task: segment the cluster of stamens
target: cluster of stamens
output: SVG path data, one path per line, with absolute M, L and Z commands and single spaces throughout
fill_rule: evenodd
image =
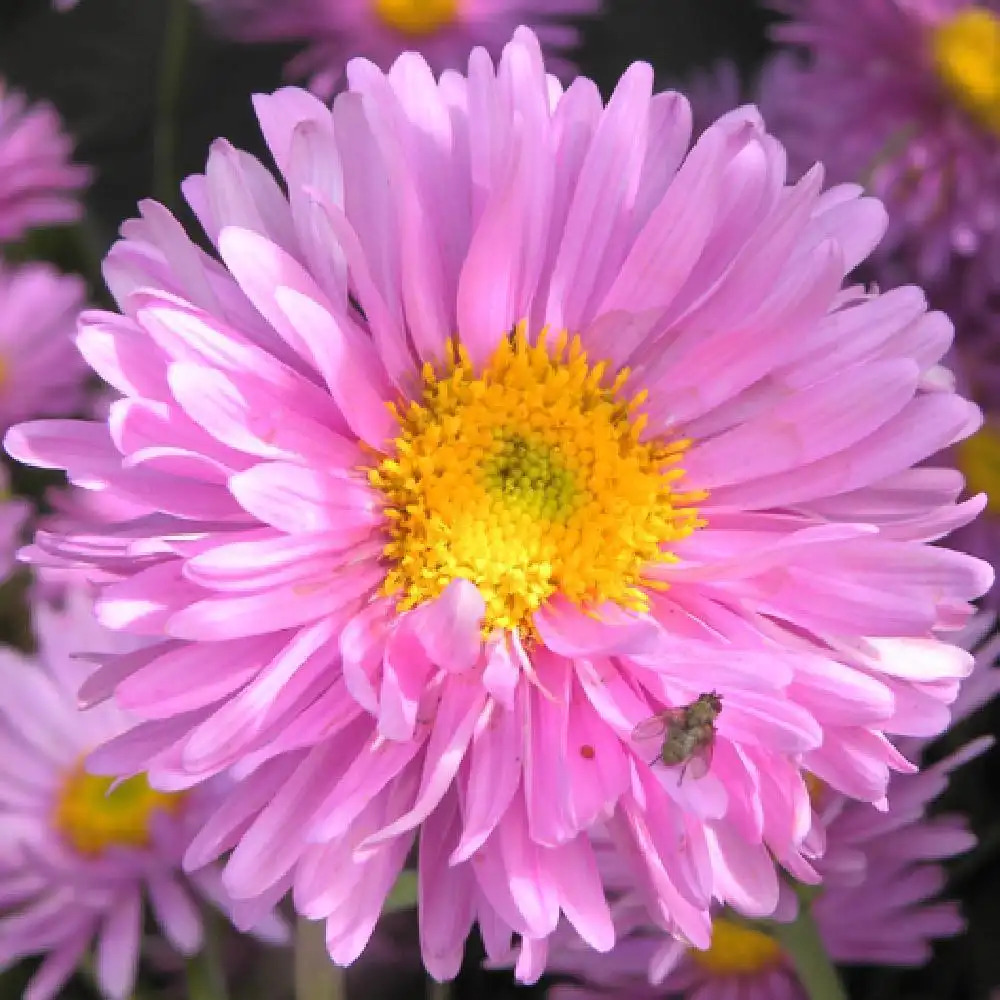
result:
M 523 325 L 500 343 L 490 360 L 478 372 L 461 346 L 452 346 L 443 372 L 424 366 L 422 393 L 397 414 L 401 430 L 390 453 L 369 470 L 370 483 L 384 495 L 390 538 L 384 552 L 389 568 L 383 588 L 405 611 L 437 596 L 452 581 L 461 577 L 475 584 L 486 602 L 485 634 L 500 629 L 532 633 L 531 615 L 556 593 L 584 607 L 610 601 L 629 610 L 648 608 L 649 566 L 674 559 L 669 545 L 687 536 L 700 524 L 693 506 L 704 494 L 678 491 L 679 462 L 689 442 L 645 440 L 644 393 L 627 396 L 628 369 L 609 379 L 605 363 L 591 364 L 577 337 L 543 335 L 532 345 Z

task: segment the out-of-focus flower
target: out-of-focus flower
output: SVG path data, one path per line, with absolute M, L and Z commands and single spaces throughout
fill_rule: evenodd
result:
M 232 848 L 224 880 L 235 896 L 265 905 L 292 887 L 299 912 L 326 920 L 330 955 L 346 963 L 360 953 L 418 832 L 422 953 L 434 976 L 453 976 L 477 918 L 490 955 L 506 954 L 512 932 L 521 935 L 520 978 L 537 978 L 561 912 L 594 948 L 609 949 L 614 935 L 588 833 L 606 823 L 657 921 L 696 946 L 708 945 L 712 896 L 752 914 L 771 913 L 780 894 L 773 857 L 802 880 L 815 880 L 813 820 L 803 767 L 848 797 L 882 803 L 890 770 L 910 767 L 883 735 L 939 733 L 971 658 L 933 635 L 962 625 L 993 575 L 983 563 L 929 543 L 976 516 L 985 498 L 955 504 L 962 477 L 948 469 L 911 467 L 977 428 L 979 411 L 947 388 L 938 366 L 953 330 L 914 287 L 879 296 L 842 284 L 884 230 L 884 209 L 851 186 L 823 192 L 820 170 L 786 186 L 783 152 L 752 108 L 722 118 L 689 150 L 690 106 L 675 92 L 653 96 L 651 67 L 631 66 L 605 109 L 592 82 L 580 78 L 565 93 L 546 75 L 536 37 L 521 29 L 495 70 L 484 51 L 473 53 L 469 77 L 434 78 L 421 56 L 405 54 L 387 75 L 359 60 L 331 111 L 299 89 L 257 98 L 258 115 L 288 193 L 253 159 L 220 141 L 184 190 L 221 258 L 202 253 L 163 207 L 148 202 L 109 255 L 105 273 L 123 314 L 89 313 L 78 342 L 94 368 L 122 393 L 106 422 L 34 422 L 7 434 L 10 453 L 145 510 L 127 521 L 38 534 L 37 549 L 119 579 L 103 585 L 98 607 L 105 625 L 155 639 L 137 658 L 100 669 L 87 698 L 110 693 L 147 723 L 92 758 L 101 771 L 195 782 L 235 766 L 247 775 L 187 855 L 196 865 Z M 712 690 L 722 699 L 709 774 L 649 762 L 658 754 L 632 738 L 635 726 Z
M 928 807 L 944 790 L 952 771 L 987 749 L 992 740 L 979 739 L 918 774 L 895 774 L 890 782 L 888 811 L 880 812 L 813 783 L 814 800 L 827 841 L 827 852 L 820 863 L 824 884 L 810 906 L 827 953 L 835 963 L 919 966 L 929 961 L 932 941 L 960 933 L 964 926 L 956 904 L 938 898 L 946 880 L 941 862 L 969 850 L 976 842 L 959 815 L 927 816 Z M 616 904 L 618 922 L 627 929 L 610 955 L 597 957 L 570 934 L 561 934 L 553 955 L 553 967 L 583 980 L 582 985 L 554 988 L 549 994 L 552 1000 L 651 1000 L 678 995 L 704 1000 L 807 1000 L 790 959 L 777 940 L 763 930 L 722 912 L 714 920 L 711 947 L 700 951 L 667 937 L 642 920 L 641 911 L 625 892 Z M 966 717 L 1000 692 L 1000 671 L 994 668 L 999 642 L 995 639 L 981 647 L 976 668 L 953 706 L 956 722 Z M 965 638 L 977 642 L 994 618 L 983 613 Z M 911 759 L 918 760 L 928 739 L 912 737 L 903 744 Z M 792 918 L 796 904 L 789 890 L 783 918 Z
M 22 532 L 33 508 L 30 502 L 22 498 L 11 496 L 9 489 L 9 477 L 5 468 L 0 467 L 0 583 L 4 582 L 16 567 L 16 556 L 22 540 Z
M 287 67 L 292 79 L 308 79 L 313 92 L 328 98 L 343 81 L 346 63 L 353 57 L 367 58 L 386 70 L 403 51 L 419 51 L 436 73 L 451 69 L 465 70 L 472 48 L 483 47 L 496 58 L 518 24 L 532 27 L 547 53 L 548 71 L 569 78 L 576 68 L 564 55 L 578 43 L 579 33 L 572 20 L 596 13 L 602 0 L 284 0 L 279 5 L 269 0 L 200 0 L 225 34 L 246 42 L 300 42 L 306 47 Z
M 77 318 L 85 303 L 85 285 L 78 276 L 60 274 L 46 264 L 32 263 L 19 266 L 9 266 L 0 261 L 0 426 L 6 428 L 19 421 L 39 416 L 55 416 L 79 412 L 83 406 L 85 382 L 89 372 L 74 343 Z
M 31 228 L 74 222 L 81 217 L 80 191 L 90 180 L 90 168 L 71 163 L 72 142 L 64 132 L 57 111 L 47 103 L 30 104 L 24 95 L 10 90 L 0 80 L 0 243 L 15 241 Z
M 887 285 L 913 276 L 929 284 L 962 282 L 964 308 L 975 308 L 1000 282 L 1000 0 L 855 0 L 770 0 L 792 18 L 775 29 L 776 37 L 799 47 L 805 58 L 799 65 L 782 53 L 778 85 L 771 87 L 764 110 L 775 133 L 786 145 L 797 169 L 822 159 L 834 180 L 862 182 L 886 202 L 890 218 L 888 234 L 880 249 Z
M 181 871 L 181 857 L 191 835 L 219 800 L 220 781 L 186 792 L 166 793 L 153 790 L 141 773 L 113 786 L 112 780 L 85 772 L 85 757 L 94 747 L 128 729 L 129 719 L 110 703 L 80 713 L 75 694 L 92 667 L 90 656 L 111 651 L 126 659 L 135 652 L 122 652 L 122 637 L 110 635 L 94 619 L 89 598 L 81 590 L 71 594 L 63 611 L 37 605 L 34 618 L 39 646 L 38 656 L 26 657 L 8 648 L 0 651 L 3 697 L 0 707 L 0 821 L 0 884 L 5 915 L 0 918 L 0 966 L 35 953 L 46 957 L 24 996 L 32 1000 L 56 998 L 92 943 L 96 946 L 93 969 L 103 995 L 118 1000 L 132 994 L 140 949 L 145 899 L 165 937 L 183 954 L 192 954 L 201 947 L 202 924 L 195 898 L 202 897 L 225 911 L 230 906 L 217 869 L 209 868 L 186 877 Z M 265 938 L 281 939 L 285 927 L 275 915 L 266 914 L 255 929 Z

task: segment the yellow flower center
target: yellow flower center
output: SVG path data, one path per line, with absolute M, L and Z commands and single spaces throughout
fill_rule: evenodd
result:
M 459 13 L 459 0 L 374 0 L 375 15 L 388 27 L 406 35 L 415 36 L 424 36 L 432 34 L 454 23 Z
M 647 417 L 640 411 L 646 394 L 624 395 L 628 369 L 609 379 L 606 363 L 590 364 L 578 339 L 561 335 L 549 345 L 545 334 L 531 347 L 523 324 L 503 341 L 478 374 L 461 346 L 452 350 L 443 375 L 424 365 L 422 396 L 398 414 L 401 430 L 390 452 L 369 473 L 370 482 L 383 493 L 390 540 L 383 553 L 391 564 L 382 588 L 404 611 L 436 597 L 456 578 L 475 583 L 485 602 L 484 635 L 500 628 L 532 635 L 531 615 L 556 593 L 582 606 L 610 602 L 637 612 L 648 608 L 646 588 L 659 586 L 645 576 L 648 566 L 674 559 L 667 545 L 689 535 L 701 523 L 690 505 L 705 495 L 675 491 L 683 471 L 676 466 L 690 442 L 641 440 Z
M 975 434 L 959 443 L 956 450 L 958 465 L 965 476 L 968 490 L 971 494 L 986 493 L 988 497 L 987 511 L 994 516 L 1000 514 L 1000 431 L 987 423 Z
M 970 6 L 936 28 L 932 36 L 932 51 L 937 72 L 954 99 L 970 114 L 987 128 L 1000 135 L 1000 17 L 983 7 Z
M 706 950 L 691 949 L 690 955 L 696 963 L 713 974 L 720 976 L 753 975 L 777 966 L 782 960 L 783 953 L 778 943 L 764 932 L 743 926 L 725 917 L 717 917 L 713 921 L 712 945 Z
M 56 804 L 55 824 L 66 840 L 79 852 L 86 855 L 99 855 L 110 846 L 144 847 L 150 843 L 150 825 L 154 812 L 161 811 L 172 813 L 178 809 L 184 797 L 183 793 L 168 794 L 153 790 L 144 775 L 138 775 L 121 782 L 112 789 L 115 778 L 87 774 L 81 761 L 67 777 Z

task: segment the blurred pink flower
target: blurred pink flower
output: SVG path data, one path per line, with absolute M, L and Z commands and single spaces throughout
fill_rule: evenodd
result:
M 34 953 L 47 955 L 25 994 L 27 1000 L 55 998 L 92 943 L 96 942 L 94 973 L 103 996 L 119 1000 L 132 995 L 142 934 L 144 899 L 148 901 L 160 930 L 177 950 L 190 956 L 201 947 L 202 924 L 194 898 L 200 896 L 226 912 L 233 906 L 222 887 L 219 870 L 212 867 L 184 877 L 180 859 L 192 834 L 219 800 L 223 779 L 180 794 L 155 792 L 140 773 L 112 790 L 110 779 L 92 776 L 84 770 L 85 757 L 96 745 L 128 729 L 130 719 L 109 703 L 80 713 L 75 694 L 92 667 L 91 656 L 101 653 L 127 658 L 136 653 L 96 623 L 88 597 L 76 590 L 62 612 L 39 604 L 34 616 L 39 648 L 37 656 L 27 657 L 9 648 L 0 650 L 0 673 L 4 694 L 0 710 L 0 825 L 4 832 L 0 853 L 0 878 L 5 915 L 0 918 L 0 966 Z M 264 914 L 254 930 L 267 940 L 283 940 L 286 928 L 275 914 Z
M 300 42 L 306 47 L 287 67 L 292 79 L 308 78 L 312 91 L 328 98 L 343 81 L 346 63 L 353 57 L 367 58 L 386 70 L 403 51 L 418 51 L 436 73 L 451 69 L 464 70 L 473 47 L 484 47 L 494 59 L 519 24 L 531 26 L 548 54 L 548 70 L 566 79 L 576 71 L 574 66 L 564 54 L 579 42 L 579 33 L 571 21 L 597 12 L 602 0 L 282 0 L 200 0 L 224 33 L 246 42 Z
M 918 774 L 895 774 L 890 781 L 888 811 L 882 813 L 817 786 L 813 793 L 828 847 L 820 864 L 824 884 L 810 906 L 828 955 L 837 963 L 920 967 L 930 959 L 932 940 L 960 934 L 964 926 L 956 904 L 938 898 L 946 879 L 941 862 L 969 850 L 976 842 L 958 815 L 927 816 L 928 807 L 945 789 L 952 771 L 982 753 L 993 741 L 987 738 L 975 741 Z M 552 988 L 550 1000 L 654 1000 L 679 994 L 697 1000 L 807 1000 L 791 961 L 777 941 L 762 930 L 721 913 L 713 921 L 713 941 L 707 950 L 692 949 L 649 926 L 626 892 L 616 903 L 616 920 L 624 931 L 611 955 L 596 956 L 563 927 L 552 955 L 553 968 L 582 980 L 582 985 Z M 955 721 L 962 720 L 1000 692 L 1000 671 L 994 667 L 1000 644 L 995 637 L 977 653 L 977 666 L 954 705 Z M 965 638 L 976 643 L 995 621 L 992 615 L 982 614 Z M 798 903 L 788 887 L 778 917 L 791 920 Z M 918 761 L 927 738 L 912 738 L 903 743 L 910 758 Z
M 962 306 L 976 309 L 990 290 L 1000 288 L 1000 0 L 795 0 L 769 0 L 792 19 L 774 29 L 776 37 L 797 47 L 803 57 L 801 63 L 781 52 L 774 79 L 762 106 L 775 133 L 787 146 L 795 169 L 805 169 L 818 159 L 825 163 L 833 180 L 863 182 L 887 204 L 891 224 L 878 256 L 886 285 L 914 279 L 935 285 L 962 283 Z
M 187 854 L 197 865 L 233 848 L 224 879 L 236 897 L 267 905 L 291 887 L 300 913 L 326 920 L 329 953 L 344 964 L 361 952 L 419 831 L 422 953 L 432 975 L 454 976 L 474 921 L 494 957 L 521 935 L 520 978 L 536 979 L 561 912 L 595 949 L 611 948 L 614 932 L 587 834 L 606 823 L 657 921 L 694 945 L 708 945 L 712 896 L 752 914 L 771 913 L 780 893 L 773 857 L 801 879 L 815 881 L 816 836 L 803 767 L 845 795 L 882 805 L 890 770 L 910 768 L 884 735 L 939 733 L 971 658 L 934 635 L 963 625 L 993 572 L 978 561 L 929 543 L 976 516 L 985 498 L 955 504 L 962 478 L 949 469 L 910 467 L 975 430 L 980 416 L 939 375 L 953 330 L 914 287 L 874 296 L 842 282 L 883 233 L 884 209 L 851 186 L 823 192 L 820 170 L 787 187 L 783 152 L 751 108 L 721 118 L 690 149 L 690 107 L 678 93 L 652 94 L 652 68 L 631 66 L 605 109 L 593 83 L 581 77 L 565 93 L 546 75 L 536 37 L 520 29 L 495 71 L 484 51 L 472 54 L 470 76 L 435 80 L 421 56 L 403 55 L 388 75 L 359 60 L 331 111 L 299 89 L 256 98 L 259 119 L 288 193 L 256 160 L 220 141 L 184 191 L 220 258 L 202 253 L 161 205 L 145 203 L 107 259 L 106 276 L 123 314 L 86 314 L 78 343 L 93 367 L 122 394 L 105 422 L 35 421 L 7 434 L 9 452 L 141 510 L 126 520 L 38 533 L 35 551 L 82 566 L 103 584 L 98 609 L 105 625 L 155 640 L 138 657 L 105 665 L 84 697 L 110 695 L 147 722 L 92 758 L 99 770 L 194 783 L 235 766 L 245 777 Z M 633 727 L 712 690 L 722 698 L 709 774 L 655 764 Z
M 90 181 L 90 168 L 71 163 L 72 142 L 64 132 L 57 111 L 47 103 L 29 104 L 24 95 L 10 90 L 0 80 L 0 243 L 17 241 L 31 228 L 74 222 L 81 217 L 80 191 Z
M 85 303 L 85 286 L 80 277 L 60 274 L 46 264 L 38 263 L 10 266 L 0 261 L 0 426 L 6 428 L 19 421 L 36 417 L 74 414 L 83 408 L 85 384 L 89 372 L 75 345 L 76 321 Z
M 23 498 L 11 496 L 9 488 L 9 476 L 5 468 L 0 465 L 0 583 L 4 582 L 16 568 L 16 556 L 22 540 L 22 533 L 32 511 L 32 504 Z

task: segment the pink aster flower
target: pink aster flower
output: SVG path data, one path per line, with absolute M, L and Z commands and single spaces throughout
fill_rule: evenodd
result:
M 47 103 L 30 104 L 22 94 L 7 89 L 0 80 L 0 243 L 15 241 L 31 228 L 74 222 L 81 217 L 80 191 L 90 180 L 90 170 L 86 167 L 71 163 L 72 142 L 64 132 L 57 111 Z
M 6 428 L 19 421 L 38 416 L 53 416 L 79 412 L 83 405 L 85 382 L 88 371 L 73 343 L 77 318 L 85 303 L 85 286 L 80 277 L 60 274 L 47 264 L 33 263 L 11 267 L 0 261 L 0 426 Z
M 938 365 L 953 331 L 914 287 L 874 296 L 842 282 L 883 233 L 884 209 L 853 186 L 823 191 L 820 169 L 786 185 L 783 151 L 750 107 L 721 118 L 690 147 L 690 106 L 678 93 L 653 94 L 650 66 L 631 66 L 606 107 L 586 78 L 564 90 L 546 73 L 535 35 L 519 30 L 495 69 L 482 49 L 472 53 L 468 76 L 434 77 L 420 55 L 404 54 L 388 74 L 358 60 L 332 110 L 299 89 L 256 98 L 258 116 L 283 181 L 221 140 L 184 190 L 217 253 L 203 253 L 162 206 L 147 202 L 108 257 L 105 274 L 122 314 L 91 312 L 81 320 L 80 350 L 120 395 L 107 422 L 40 421 L 7 433 L 10 454 L 143 509 L 130 518 L 38 533 L 36 549 L 81 566 L 103 585 L 97 607 L 105 625 L 152 640 L 138 656 L 106 662 L 84 697 L 110 695 L 144 722 L 92 758 L 99 771 L 194 783 L 235 766 L 243 778 L 187 854 L 195 866 L 231 849 L 224 880 L 234 896 L 264 907 L 292 887 L 299 912 L 325 921 L 330 955 L 345 964 L 361 952 L 418 833 L 422 954 L 434 976 L 453 976 L 475 921 L 493 957 L 521 935 L 520 978 L 537 978 L 561 912 L 599 950 L 615 937 L 589 835 L 597 823 L 609 829 L 657 921 L 693 945 L 708 946 L 713 897 L 752 914 L 771 913 L 780 895 L 773 857 L 804 881 L 820 878 L 810 860 L 821 850 L 803 769 L 848 797 L 883 805 L 890 771 L 911 768 L 885 735 L 939 733 L 971 657 L 936 636 L 963 624 L 993 575 L 981 562 L 930 543 L 976 515 L 985 498 L 956 503 L 962 477 L 943 467 L 911 468 L 977 428 L 979 411 L 952 392 Z M 668 766 L 633 732 L 712 693 L 722 707 L 691 749 L 701 766 Z
M 146 901 L 163 935 L 181 954 L 192 955 L 201 947 L 202 925 L 196 900 L 199 896 L 226 911 L 230 905 L 216 868 L 184 876 L 180 859 L 192 833 L 219 800 L 219 781 L 187 793 L 154 792 L 143 775 L 134 775 L 114 789 L 110 780 L 86 773 L 84 759 L 94 747 L 129 728 L 129 719 L 109 702 L 81 714 L 75 694 L 91 669 L 90 655 L 122 650 L 123 638 L 106 633 L 95 621 L 88 597 L 76 590 L 63 612 L 39 605 L 34 614 L 40 652 L 28 658 L 8 648 L 0 652 L 0 671 L 4 693 L 0 711 L 0 823 L 4 833 L 0 854 L 0 883 L 5 916 L 0 917 L 0 966 L 36 953 L 47 956 L 24 994 L 27 1000 L 46 1000 L 61 995 L 61 989 L 93 943 L 95 976 L 103 996 L 116 999 L 132 996 Z M 256 930 L 266 939 L 280 940 L 285 928 L 274 914 L 266 914 Z
M 880 252 L 883 264 L 894 254 L 896 267 L 885 271 L 888 284 L 912 274 L 929 283 L 962 280 L 964 305 L 972 307 L 1000 283 L 1000 2 L 993 0 L 856 0 L 772 0 L 772 5 L 790 14 L 791 20 L 775 29 L 777 37 L 798 47 L 806 60 L 797 67 L 782 54 L 782 86 L 773 88 L 766 112 L 795 162 L 805 168 L 817 159 L 824 160 L 833 180 L 862 182 L 886 202 L 891 222 Z
M 577 44 L 579 35 L 571 20 L 597 12 L 602 0 L 284 0 L 279 5 L 269 0 L 200 0 L 225 33 L 244 42 L 299 42 L 306 47 L 287 67 L 293 79 L 309 78 L 310 87 L 321 96 L 329 97 L 342 81 L 347 61 L 354 56 L 367 58 L 386 70 L 403 51 L 418 50 L 436 72 L 464 67 L 472 48 L 482 46 L 495 58 L 518 24 L 530 25 L 549 54 L 548 69 L 564 77 L 572 74 L 576 67 L 563 55 Z
M 810 906 L 828 956 L 838 964 L 867 964 L 918 967 L 929 961 L 932 941 L 959 934 L 965 926 L 955 903 L 938 898 L 946 882 L 941 862 L 969 850 L 976 842 L 959 815 L 927 815 L 928 806 L 944 791 L 953 770 L 987 750 L 992 740 L 979 739 L 918 774 L 896 774 L 890 780 L 888 812 L 880 812 L 814 785 L 814 799 L 828 844 L 821 866 L 825 883 Z M 808 1000 L 790 959 L 776 938 L 723 912 L 714 917 L 712 945 L 704 950 L 692 949 L 652 928 L 626 892 L 616 904 L 618 923 L 626 930 L 610 955 L 596 956 L 570 934 L 562 934 L 553 955 L 554 967 L 583 981 L 581 985 L 554 988 L 549 994 L 551 1000 L 651 1000 L 680 995 L 697 1000 Z M 976 657 L 977 667 L 953 706 L 955 721 L 962 720 L 1000 692 L 1000 670 L 993 668 L 1000 646 L 996 638 L 984 645 Z M 984 614 L 968 629 L 970 642 L 978 641 L 993 625 L 993 616 Z M 904 742 L 908 754 L 917 761 L 928 739 L 912 738 Z M 789 890 L 779 918 L 791 920 L 797 903 Z

